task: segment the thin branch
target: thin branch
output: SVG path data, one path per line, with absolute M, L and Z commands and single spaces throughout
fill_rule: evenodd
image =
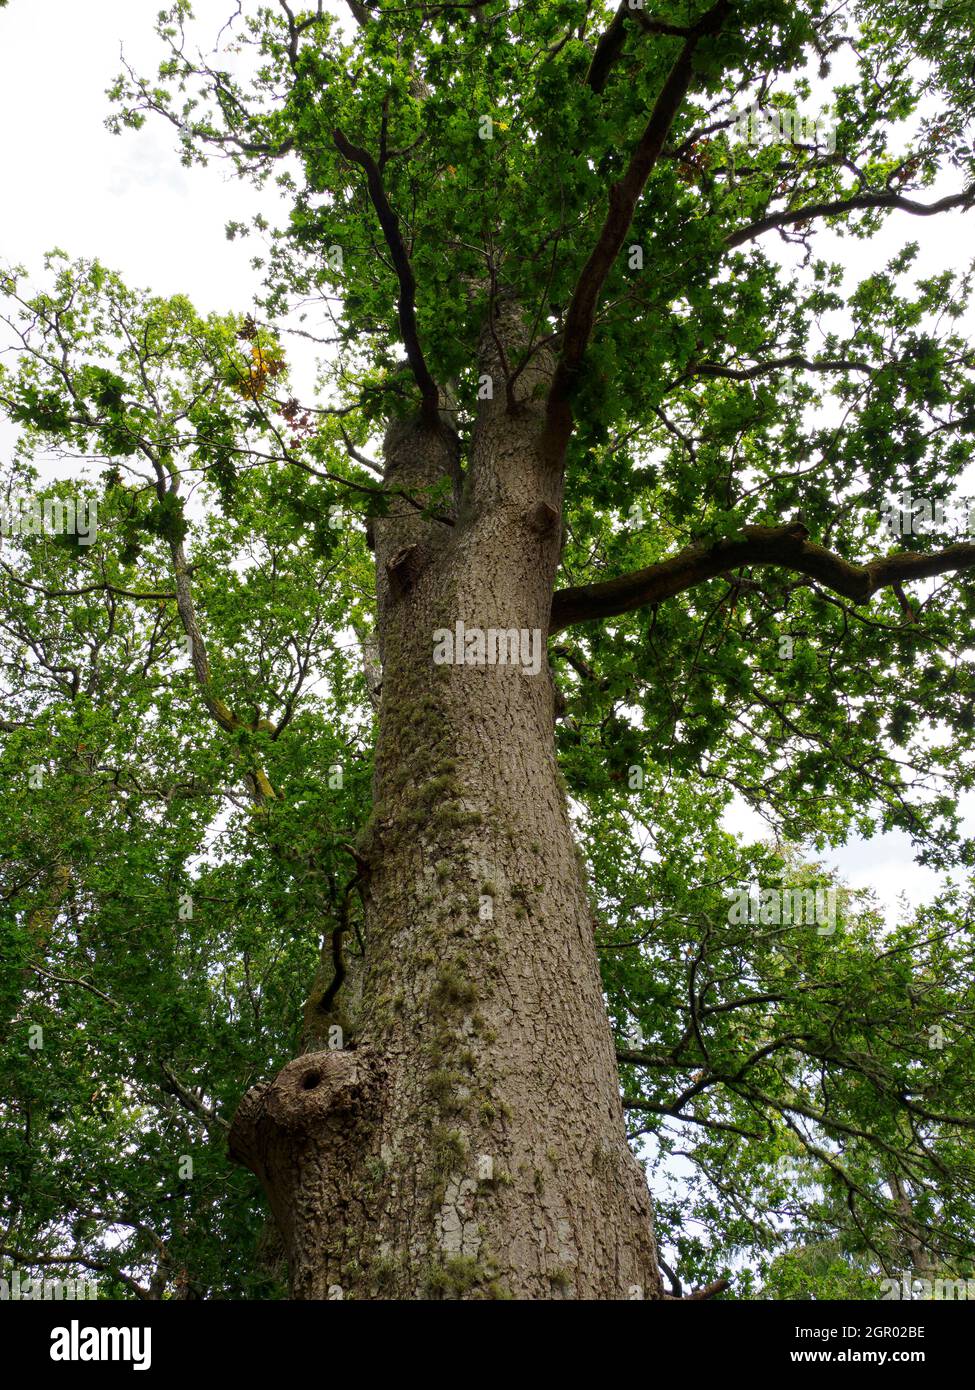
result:
M 819 217 L 838 216 L 848 212 L 875 209 L 895 209 L 907 212 L 915 216 L 928 217 L 957 208 L 968 209 L 975 201 L 975 184 L 960 193 L 946 196 L 930 204 L 921 203 L 892 191 L 859 194 L 849 198 L 806 205 L 801 207 L 770 214 L 732 233 L 726 240 L 726 246 L 732 248 L 774 229 L 806 222 Z

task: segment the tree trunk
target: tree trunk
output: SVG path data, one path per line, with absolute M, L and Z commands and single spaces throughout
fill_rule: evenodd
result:
M 552 368 L 543 360 L 518 377 L 516 412 L 504 398 L 482 402 L 461 487 L 456 436 L 449 422 L 393 424 L 386 437 L 387 488 L 414 494 L 445 478 L 451 494 L 441 509 L 455 524 L 429 519 L 399 497 L 374 525 L 383 677 L 372 819 L 358 846 L 363 861 L 366 955 L 353 1027 L 344 1050 L 310 1051 L 244 1098 L 233 1125 L 232 1152 L 259 1175 L 283 1234 L 294 1298 L 655 1298 L 661 1296 L 647 1183 L 626 1142 L 612 1037 L 604 1005 L 593 936 L 594 916 L 555 759 L 553 689 L 544 645 L 561 542 L 561 477 L 536 449 L 543 421 L 535 392 Z M 525 663 L 486 664 L 434 663 L 435 634 L 455 633 L 458 619 L 469 629 L 525 632 Z M 503 377 L 489 332 L 479 369 L 498 383 Z

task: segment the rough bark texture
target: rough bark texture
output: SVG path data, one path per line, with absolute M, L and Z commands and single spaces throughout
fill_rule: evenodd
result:
M 648 1187 L 626 1143 L 613 1043 L 602 996 L 593 932 L 593 910 L 575 847 L 555 756 L 553 690 L 544 646 L 560 549 L 561 475 L 537 448 L 544 422 L 536 388 L 548 382 L 552 364 L 541 360 L 517 379 L 515 414 L 501 389 L 481 407 L 461 484 L 458 443 L 446 415 L 438 425 L 395 422 L 386 435 L 387 486 L 416 491 L 446 476 L 453 482 L 453 525 L 427 520 L 405 503 L 374 525 L 383 673 L 373 818 L 360 841 L 368 949 L 346 1052 L 309 1053 L 244 1099 L 233 1128 L 233 1151 L 260 1176 L 285 1240 L 294 1298 L 660 1298 Z M 533 676 L 517 665 L 434 665 L 433 634 L 461 620 L 469 628 L 517 629 L 541 635 L 541 670 Z M 503 382 L 494 332 L 488 331 L 480 370 Z M 504 322 L 509 343 L 518 325 Z

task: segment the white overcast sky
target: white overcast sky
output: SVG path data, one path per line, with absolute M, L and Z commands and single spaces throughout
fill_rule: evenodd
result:
M 111 107 L 104 93 L 121 70 L 121 44 L 138 72 L 153 74 L 162 52 L 153 31 L 160 0 L 14 0 L 0 15 L 0 110 L 4 119 L 3 164 L 4 207 L 0 219 L 0 259 L 37 268 L 43 251 L 59 246 L 73 256 L 97 256 L 132 283 L 162 293 L 186 292 L 201 310 L 249 308 L 258 279 L 248 264 L 253 252 L 246 242 L 228 243 L 223 228 L 230 219 L 247 220 L 258 205 L 258 194 L 232 178 L 229 168 L 215 163 L 205 170 L 183 168 L 175 151 L 173 132 L 150 120 L 142 131 L 113 136 L 103 126 Z M 196 0 L 203 32 L 212 39 L 235 7 L 231 0 Z
M 110 106 L 104 93 L 119 72 L 121 45 L 138 71 L 153 74 L 160 53 L 152 28 L 161 0 L 14 0 L 0 12 L 0 128 L 3 132 L 3 203 L 0 212 L 0 264 L 24 264 L 33 275 L 40 272 L 43 252 L 58 246 L 72 256 L 96 256 L 135 286 L 188 294 L 200 310 L 243 311 L 251 307 L 260 281 L 250 266 L 251 244 L 226 241 L 224 227 L 229 220 L 247 221 L 274 193 L 258 194 L 217 161 L 205 169 L 181 167 L 170 130 L 151 120 L 142 131 L 112 137 L 103 126 Z M 857 842 L 828 856 L 854 887 L 872 887 L 893 911 L 900 892 L 916 903 L 937 890 L 938 877 L 914 865 L 906 837 L 899 835 Z M 907 238 L 922 241 L 924 271 L 936 270 L 971 254 L 961 215 L 930 220 L 894 219 L 871 249 L 845 241 L 842 253 L 858 275 L 876 268 Z M 236 7 L 235 0 L 195 0 L 201 35 L 210 43 Z M 734 817 L 735 826 L 765 834 L 762 823 L 744 811 Z M 9 433 L 0 433 L 0 447 L 9 447 Z

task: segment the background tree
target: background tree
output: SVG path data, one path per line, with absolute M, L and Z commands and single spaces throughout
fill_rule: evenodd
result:
M 897 928 L 854 906 L 834 934 L 730 921 L 729 888 L 823 882 L 789 847 L 898 827 L 936 868 L 972 862 L 957 803 L 971 782 L 973 545 L 951 516 L 890 541 L 890 496 L 957 497 L 975 420 L 971 349 L 961 333 L 966 274 L 916 275 L 914 243 L 855 283 L 816 246 L 825 225 L 866 240 L 886 222 L 969 208 L 974 198 L 967 7 L 727 3 L 702 6 L 474 5 L 351 4 L 351 19 L 277 3 L 233 15 L 218 62 L 192 47 L 187 3 L 164 14 L 159 80 L 122 76 L 116 125 L 171 121 L 188 163 L 221 155 L 286 199 L 282 226 L 258 220 L 268 292 L 250 312 L 202 319 L 186 300 L 133 292 L 100 265 L 51 257 L 46 289 L 6 275 L 7 323 L 20 359 L 0 375 L 0 403 L 22 432 L 9 487 L 37 487 L 44 450 L 100 461 L 98 540 L 20 536 L 4 560 L 5 908 L 5 1254 L 32 1267 L 86 1267 L 144 1297 L 274 1293 L 273 1273 L 250 1257 L 261 1225 L 253 1182 L 225 1165 L 224 1145 L 261 1179 L 284 1244 L 292 1297 L 654 1297 L 724 1277 L 736 1255 L 775 1292 L 777 1249 L 857 1248 L 865 1281 L 820 1290 L 856 1292 L 910 1250 L 962 1270 L 971 1257 L 971 940 L 962 898 Z M 434 633 L 458 623 L 552 638 L 540 670 L 433 662 Z M 644 1177 L 627 1144 L 625 1111 L 671 1175 L 677 1148 L 697 1175 L 676 1201 L 662 1193 L 663 1282 Z M 295 331 L 333 347 L 317 399 L 302 403 L 288 384 Z M 770 844 L 738 845 L 717 823 L 736 793 L 769 820 Z M 739 114 L 755 100 L 779 138 L 741 142 Z M 830 124 L 793 138 L 822 101 Z

